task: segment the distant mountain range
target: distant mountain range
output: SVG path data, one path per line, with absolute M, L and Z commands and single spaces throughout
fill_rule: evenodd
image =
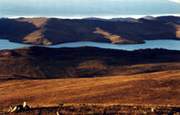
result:
M 145 40 L 169 39 L 173 39 L 177 40 L 180 39 L 180 17 L 171 16 L 155 17 L 148 16 L 143 18 L 138 19 L 130 18 L 123 18 L 103 19 L 97 18 L 75 19 L 69 19 L 47 18 L 22 18 L 12 19 L 4 18 L 0 19 L 0 34 L 1 38 L 11 40 L 9 41 L 15 42 L 31 44 L 44 45 L 51 45 L 63 43 L 83 41 L 101 42 L 119 44 L 131 44 L 144 43 Z

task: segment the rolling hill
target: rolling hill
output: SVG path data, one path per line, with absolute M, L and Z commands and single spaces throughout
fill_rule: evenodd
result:
M 175 107 L 175 112 L 179 112 L 180 98 L 180 51 L 176 51 L 163 49 L 148 49 L 131 51 L 104 49 L 91 47 L 69 48 L 57 48 L 35 47 L 24 48 L 11 50 L 1 50 L 0 54 L 0 113 L 5 112 L 10 105 L 20 104 L 25 100 L 30 106 L 34 107 L 28 112 L 16 114 L 33 114 L 38 112 L 41 113 L 50 113 L 55 114 L 57 111 L 69 113 L 78 113 L 97 112 L 101 113 L 105 111 L 112 113 L 114 112 L 129 113 L 139 113 L 149 112 L 154 113 L 151 108 L 155 107 L 157 111 L 168 113 L 173 111 Z M 58 104 L 64 104 L 64 107 L 59 110 Z
M 163 16 L 165 17 L 160 17 L 146 18 L 148 17 L 138 19 L 128 18 L 116 18 L 107 20 L 105 19 L 92 18 L 80 19 L 69 19 L 47 18 L 22 18 L 12 19 L 4 18 L 0 19 L 0 34 L 1 38 L 11 40 L 9 41 L 15 42 L 26 43 L 30 44 L 51 45 L 63 43 L 83 41 L 102 42 L 112 43 L 119 44 L 131 44 L 144 43 L 145 40 L 168 39 L 174 39 L 179 40 L 180 36 L 179 34 L 180 28 L 180 18 L 172 16 Z
M 65 78 L 99 77 L 123 75 L 127 75 L 143 73 L 147 73 L 164 71 L 171 70 L 180 70 L 180 51 L 167 50 L 163 49 L 150 49 L 130 51 L 119 50 L 105 49 L 89 47 L 71 48 L 56 48 L 34 47 L 25 48 L 12 50 L 4 50 L 0 51 L 0 80 L 19 79 L 42 79 Z

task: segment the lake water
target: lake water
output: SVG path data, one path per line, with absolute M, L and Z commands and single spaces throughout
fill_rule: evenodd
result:
M 156 48 L 161 48 L 175 50 L 180 50 L 180 40 L 153 40 L 149 41 L 145 41 L 147 42 L 144 44 L 127 45 L 114 44 L 104 43 L 87 42 L 80 42 L 68 43 L 56 45 L 50 46 L 48 46 L 54 48 L 58 48 L 69 47 L 67 48 L 80 47 L 87 46 L 103 48 L 116 49 L 131 50 L 129 51 L 134 50 L 140 49 L 153 48 L 151 49 Z M 1 38 L 0 43 L 0 47 L 1 51 L 3 49 L 15 49 L 17 48 L 28 47 L 32 45 L 28 45 L 16 43 L 9 42 L 8 40 L 2 40 Z
M 7 40 L 2 40 L 4 39 L 1 40 L 0 38 L 0 50 L 5 49 L 13 49 L 25 47 L 31 46 L 29 45 L 27 45 L 18 43 L 14 43 Z

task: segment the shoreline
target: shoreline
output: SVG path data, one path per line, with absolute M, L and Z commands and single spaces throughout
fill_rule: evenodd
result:
M 163 44 L 166 42 L 167 42 L 172 45 L 174 46 L 178 46 L 177 45 L 180 41 L 178 40 L 167 40 L 169 39 L 161 40 L 145 40 L 145 43 L 133 44 L 119 44 L 103 43 L 99 42 L 83 41 L 75 42 L 65 43 L 61 43 L 59 44 L 46 46 L 42 45 L 36 45 L 21 43 L 12 42 L 8 40 L 4 39 L 0 39 L 0 42 L 3 42 L 3 41 L 11 44 L 14 44 L 15 47 L 14 48 L 12 47 L 6 49 L 18 49 L 22 47 L 30 47 L 35 46 L 51 48 L 70 48 L 87 47 L 93 47 L 106 49 L 123 50 L 132 51 L 142 49 L 153 49 L 160 48 L 164 49 L 175 50 L 180 51 L 180 49 L 178 48 L 170 48 L 170 46 L 164 47 L 160 46 L 158 47 L 156 47 L 154 46 L 158 46 L 159 45 L 155 45 L 162 41 L 166 41 Z M 1 43 L 0 44 L 0 50 L 4 50 L 5 49 L 1 49 Z M 148 46 L 152 46 L 150 44 L 155 47 L 148 47 Z M 17 46 L 19 45 L 20 47 Z

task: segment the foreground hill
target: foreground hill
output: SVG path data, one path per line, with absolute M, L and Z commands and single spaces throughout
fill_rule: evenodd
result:
M 174 39 L 178 40 L 180 37 L 180 18 L 172 16 L 166 16 L 162 17 L 153 18 L 155 17 L 148 18 L 148 17 L 138 19 L 128 18 L 120 18 L 107 20 L 103 19 L 92 18 L 82 19 L 69 19 L 47 18 L 29 18 L 7 19 L 0 19 L 0 36 L 11 41 L 16 42 L 26 43 L 33 44 L 38 44 L 49 45 L 62 43 L 82 41 L 106 42 L 110 43 L 127 44 L 144 43 L 144 40 L 169 39 Z
M 7 81 L 0 83 L 0 107 L 6 107 L 10 105 L 21 103 L 26 100 L 31 106 L 36 107 L 44 107 L 56 105 L 63 103 L 85 103 L 85 104 L 89 103 L 124 104 L 141 104 L 146 105 L 150 104 L 161 105 L 176 105 L 174 106 L 180 105 L 180 70 L 176 71 L 169 71 L 149 73 L 135 75 L 121 76 L 112 77 L 112 76 L 96 78 L 87 78 L 65 79 L 38 80 L 13 80 Z
M 95 113 L 110 112 L 111 114 L 119 112 L 128 114 L 140 114 L 149 113 L 153 114 L 162 113 L 168 114 L 172 112 L 179 114 L 180 96 L 180 51 L 167 50 L 163 49 L 148 49 L 132 51 L 128 51 L 96 48 L 91 47 L 69 48 L 56 48 L 34 47 L 27 48 L 24 48 L 12 50 L 0 50 L 0 114 L 4 114 L 4 110 L 7 111 L 8 106 L 23 103 L 21 102 L 26 101 L 35 109 L 31 109 L 28 113 L 16 113 L 19 114 L 39 114 L 56 113 L 57 111 L 68 114 L 77 113 L 85 114 L 95 112 Z M 65 104 L 64 107 L 59 108 L 57 104 Z M 67 103 L 73 103 L 70 105 Z M 104 103 L 107 106 L 103 106 Z
M 72 48 L 57 48 L 33 47 L 25 48 L 13 50 L 0 50 L 0 80 L 21 79 L 41 79 L 62 78 L 66 78 L 89 77 L 101 77 L 108 76 L 127 75 L 156 72 L 171 70 L 180 70 L 180 51 L 176 51 L 161 49 L 149 49 L 132 51 L 128 51 L 107 49 L 103 49 L 90 47 Z

